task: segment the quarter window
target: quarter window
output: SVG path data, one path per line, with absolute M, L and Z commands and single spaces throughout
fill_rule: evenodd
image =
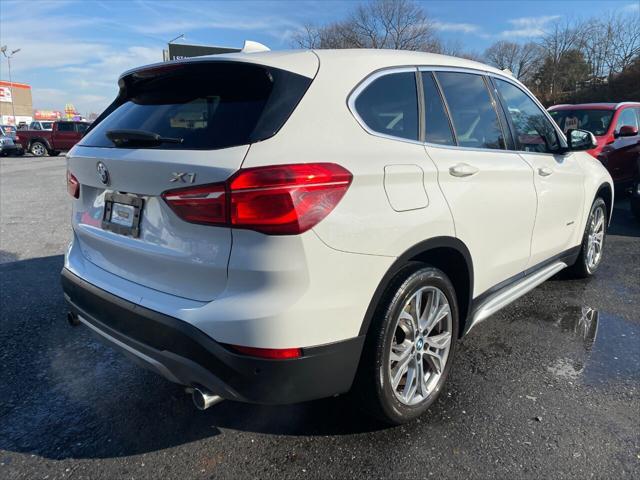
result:
M 482 76 L 473 74 L 452 72 L 438 72 L 436 75 L 448 105 L 459 146 L 464 147 L 494 149 L 505 149 L 505 141 L 493 103 Z
M 385 75 L 376 79 L 361 92 L 355 102 L 355 109 L 363 121 L 371 130 L 388 135 L 413 140 L 418 140 L 418 105 L 415 76 L 414 72 L 401 72 Z
M 558 139 L 556 130 L 543 112 L 528 95 L 519 88 L 512 84 L 503 80 L 495 79 L 496 88 L 501 96 L 506 107 L 516 134 L 516 149 L 522 151 L 544 153 L 552 153 L 558 149 Z
M 423 71 L 422 75 L 425 109 L 425 140 L 430 143 L 446 145 L 455 145 L 455 141 L 452 133 L 450 124 L 439 92 L 432 73 Z

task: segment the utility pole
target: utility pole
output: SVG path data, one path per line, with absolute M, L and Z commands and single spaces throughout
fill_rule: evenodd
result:
M 22 49 L 19 48 L 12 51 L 7 55 L 7 51 L 8 47 L 5 45 L 0 48 L 1 53 L 7 58 L 8 65 L 9 79 L 9 85 L 10 85 L 9 89 L 11 98 L 11 102 L 13 118 L 14 125 L 17 127 L 17 121 L 15 113 L 15 108 L 13 86 L 12 82 L 11 69 L 11 58 Z
M 170 59 L 170 45 L 174 42 L 179 39 L 184 39 L 185 35 L 184 32 L 176 37 L 168 41 L 167 44 L 166 56 L 163 55 L 163 60 L 165 61 L 169 61 Z

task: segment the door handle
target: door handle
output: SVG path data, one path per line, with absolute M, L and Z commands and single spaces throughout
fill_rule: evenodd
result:
M 477 173 L 479 170 L 478 168 L 468 164 L 464 163 L 460 163 L 450 167 L 449 171 L 452 176 L 459 177 L 464 177 L 471 176 Z
M 546 167 L 540 167 L 542 168 L 538 168 L 538 174 L 541 176 L 545 177 L 550 176 L 553 172 L 554 171 L 550 168 Z

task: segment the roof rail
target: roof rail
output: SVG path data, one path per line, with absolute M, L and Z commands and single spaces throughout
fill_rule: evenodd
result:
M 270 51 L 270 48 L 258 42 L 253 41 L 249 40 L 245 40 L 241 52 L 244 53 L 252 53 L 259 52 Z
M 640 102 L 626 101 L 622 102 L 620 102 L 615 105 L 614 109 L 617 109 L 623 106 L 628 105 L 640 105 Z

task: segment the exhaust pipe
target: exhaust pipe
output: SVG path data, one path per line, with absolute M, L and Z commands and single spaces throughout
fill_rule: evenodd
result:
M 70 325 L 75 327 L 76 326 L 80 325 L 81 323 L 78 317 L 75 313 L 71 312 L 67 312 L 67 320 Z
M 194 387 L 192 391 L 192 398 L 195 405 L 198 410 L 205 410 L 214 405 L 222 401 L 224 399 L 218 395 L 215 395 L 211 393 L 196 387 Z

